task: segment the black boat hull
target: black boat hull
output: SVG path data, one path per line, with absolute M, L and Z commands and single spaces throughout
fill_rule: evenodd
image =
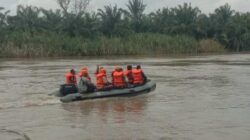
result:
M 116 89 L 108 91 L 100 91 L 92 93 L 87 94 L 83 94 L 77 93 L 67 95 L 63 97 L 61 97 L 60 101 L 65 103 L 84 100 L 90 99 L 103 98 L 109 97 L 126 96 L 126 97 L 133 96 L 137 96 L 137 95 L 149 93 L 151 91 L 155 90 L 156 86 L 156 83 L 152 82 L 153 81 L 148 81 L 146 84 L 139 86 L 131 88 L 120 89 Z

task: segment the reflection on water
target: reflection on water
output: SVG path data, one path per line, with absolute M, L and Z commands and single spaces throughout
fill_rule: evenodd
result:
M 101 140 L 154 139 L 171 140 L 233 140 L 237 139 L 244 140 L 248 140 L 250 136 L 250 69 L 250 55 L 247 54 L 243 55 L 224 55 L 169 58 L 113 58 L 99 59 L 95 58 L 63 59 L 42 59 L 33 60 L 29 59 L 17 60 L 0 60 L 0 128 L 3 130 L 14 130 L 14 133 L 7 131 L 0 131 L 0 140 L 4 138 L 13 140 L 22 139 L 24 138 L 15 132 L 26 135 L 32 140 L 81 140 L 85 139 L 90 140 L 94 139 Z M 145 72 L 149 78 L 157 83 L 157 87 L 155 91 L 144 95 L 133 97 L 120 97 L 85 101 L 63 104 L 55 97 L 47 95 L 57 90 L 64 79 L 64 73 L 71 68 L 79 69 L 84 65 L 88 66 L 91 78 L 93 78 L 97 63 L 102 65 L 110 72 L 116 64 L 141 64 Z
M 93 102 L 94 101 L 87 101 L 74 103 L 66 104 L 62 104 L 63 109 L 64 109 L 70 112 L 77 113 L 75 114 L 80 113 L 84 116 L 87 116 L 93 113 L 97 114 L 101 119 L 103 121 L 107 121 L 106 118 L 110 113 L 115 114 L 115 115 L 108 119 L 114 119 L 118 123 L 124 123 L 126 120 L 126 114 L 130 114 L 133 118 L 135 120 L 139 120 L 139 119 L 143 113 L 147 105 L 147 96 L 140 96 L 138 97 L 130 97 L 132 98 L 125 97 L 121 99 L 119 98 L 103 99 L 99 99 Z

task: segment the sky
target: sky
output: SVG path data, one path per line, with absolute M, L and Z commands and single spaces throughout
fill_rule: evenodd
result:
M 165 7 L 174 7 L 185 2 L 190 4 L 191 2 L 192 6 L 197 6 L 202 12 L 207 14 L 212 12 L 218 7 L 225 4 L 226 3 L 230 4 L 234 10 L 242 12 L 250 12 L 250 0 L 144 0 L 144 3 L 147 5 L 146 12 L 156 11 L 157 9 Z M 4 8 L 11 10 L 13 14 L 15 10 L 17 5 L 21 4 L 26 5 L 32 5 L 45 8 L 48 9 L 54 9 L 58 8 L 56 1 L 57 0 L 0 0 L 0 7 L 6 7 Z M 90 4 L 89 9 L 90 11 L 94 11 L 98 9 L 98 8 L 102 8 L 105 5 L 116 5 L 123 8 L 125 7 L 128 0 L 92 0 Z

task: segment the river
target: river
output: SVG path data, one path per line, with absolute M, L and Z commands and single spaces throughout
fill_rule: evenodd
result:
M 184 57 L 156 57 L 126 58 L 105 58 L 49 59 L 0 59 L 0 140 L 28 140 L 93 140 L 120 140 L 137 139 L 142 140 L 146 139 L 151 140 L 233 140 L 249 140 L 250 136 L 250 54 L 233 54 L 229 55 L 190 56 Z M 115 65 L 140 64 L 149 78 L 157 83 L 157 87 L 155 91 L 144 95 L 133 97 L 124 97 L 93 100 L 63 104 L 55 97 L 47 95 L 58 89 L 59 85 L 64 81 L 64 73 L 71 68 L 80 69 L 83 65 L 87 65 L 91 74 L 92 79 L 97 64 L 101 64 L 110 71 Z

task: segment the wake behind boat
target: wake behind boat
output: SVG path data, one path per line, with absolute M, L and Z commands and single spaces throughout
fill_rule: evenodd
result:
M 156 86 L 156 83 L 152 81 L 148 80 L 150 81 L 147 82 L 143 85 L 130 88 L 118 89 L 114 89 L 107 91 L 99 91 L 91 93 L 84 93 L 86 94 L 77 93 L 69 94 L 60 98 L 60 101 L 65 103 L 77 101 L 92 99 L 100 98 L 113 97 L 123 96 L 124 97 L 135 96 L 151 92 L 151 91 L 155 90 Z

